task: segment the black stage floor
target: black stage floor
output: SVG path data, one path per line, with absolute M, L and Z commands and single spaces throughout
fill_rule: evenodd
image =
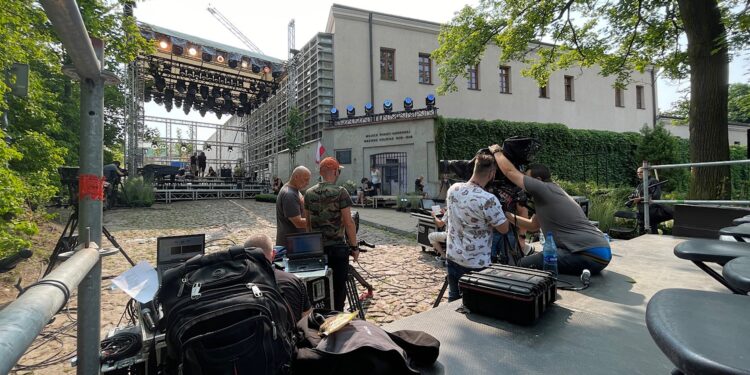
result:
M 672 248 L 682 240 L 667 236 L 646 235 L 629 241 L 613 242 L 613 261 L 601 275 L 593 277 L 591 287 L 583 292 L 559 291 L 557 303 L 532 327 L 519 326 L 473 314 L 463 314 L 455 311 L 461 306 L 460 300 L 386 325 L 385 329 L 391 331 L 406 329 L 426 331 L 441 341 L 440 355 L 435 367 L 423 370 L 427 374 L 533 374 L 540 373 L 579 374 L 668 374 L 673 367 L 650 337 L 645 322 L 645 312 L 648 301 L 657 291 L 667 288 L 680 288 L 715 291 L 730 293 L 726 289 L 691 263 L 677 258 L 673 255 Z

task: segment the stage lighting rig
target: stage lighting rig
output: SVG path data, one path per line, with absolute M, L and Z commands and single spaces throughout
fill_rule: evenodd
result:
M 211 96 L 215 98 L 218 98 L 220 95 L 221 97 L 221 91 L 219 87 L 215 86 L 211 89 Z
M 391 100 L 387 99 L 386 99 L 383 104 L 383 109 L 384 113 L 389 114 L 391 113 L 393 108 L 393 104 Z
M 159 42 L 159 47 L 162 49 L 167 49 L 169 46 L 169 41 L 168 43 L 167 39 L 161 39 Z
M 202 117 L 206 117 L 205 116 L 207 112 L 207 111 L 206 107 L 202 107 L 199 109 L 199 113 Z
M 220 111 L 215 111 L 215 112 L 217 119 L 219 119 L 220 120 L 222 116 L 222 112 Z
M 188 50 L 188 54 L 191 56 L 193 56 L 197 55 L 197 49 L 194 47 L 190 47 Z
M 193 82 L 192 82 L 188 85 L 187 90 L 188 95 L 193 95 L 193 96 L 197 93 L 198 89 L 198 87 L 197 83 Z
M 224 88 L 222 92 L 222 96 L 224 99 L 225 100 L 231 100 L 232 96 L 231 90 L 227 88 Z
M 156 91 L 162 92 L 165 90 L 166 86 L 166 82 L 165 78 L 159 75 L 156 75 L 154 79 L 156 89 L 158 90 Z
M 205 100 L 206 99 L 209 97 L 209 88 L 208 86 L 204 84 L 205 85 L 201 85 L 199 90 L 200 92 L 201 97 Z
M 159 145 L 158 146 L 158 142 L 154 141 L 152 141 L 151 146 L 152 149 L 158 149 Z
M 408 97 L 407 96 L 404 100 L 404 110 L 407 111 L 412 111 L 413 109 L 413 102 L 412 98 Z
M 330 115 L 331 121 L 337 121 L 339 118 L 339 112 L 336 107 L 332 107 L 330 110 Z
M 184 94 L 187 90 L 187 88 L 184 80 L 180 79 L 178 79 L 175 85 L 175 89 L 180 93 Z
M 174 106 L 178 107 L 178 108 L 182 107 L 183 101 L 182 97 L 175 97 L 174 100 Z
M 228 146 L 228 152 L 230 152 L 230 154 L 233 150 L 233 146 Z
M 252 64 L 251 71 L 252 69 L 252 72 L 257 74 L 261 72 L 261 67 L 255 64 Z
M 235 59 L 229 59 L 228 64 L 229 67 L 235 69 L 233 68 L 237 68 L 239 65 L 239 61 Z
M 182 152 L 186 152 L 187 150 L 187 144 L 183 143 L 182 144 L 180 149 Z
M 173 45 L 172 48 L 172 54 L 179 56 L 183 55 L 184 49 L 182 46 L 177 45 Z
M 172 100 L 174 97 L 174 89 L 170 88 L 164 90 L 164 99 L 167 100 Z
M 372 116 L 374 113 L 374 109 L 372 103 L 366 103 L 364 107 L 365 115 Z
M 212 150 L 212 146 L 209 144 L 205 144 L 204 149 L 206 151 L 210 151 Z
M 248 100 L 248 96 L 247 93 L 243 92 L 239 94 L 239 99 L 240 103 L 244 105 L 247 104 Z
M 346 108 L 347 118 L 351 118 L 355 117 L 356 113 L 355 107 L 352 105 L 348 105 Z
M 241 62 L 241 66 L 243 69 L 247 69 L 248 67 L 248 62 L 244 60 Z
M 202 60 L 205 62 L 211 62 L 213 58 L 213 57 L 210 53 L 204 52 L 202 54 Z
M 185 105 L 184 107 L 183 105 L 183 111 L 185 115 L 188 115 L 189 114 L 191 109 L 190 110 L 190 106 Z
M 426 108 L 431 111 L 434 107 L 436 102 L 435 97 L 433 94 L 429 94 L 425 99 Z

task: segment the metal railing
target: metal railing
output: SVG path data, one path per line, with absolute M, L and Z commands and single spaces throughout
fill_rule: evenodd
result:
M 643 193 L 644 230 L 650 233 L 650 224 L 649 205 L 662 203 L 665 204 L 683 204 L 706 205 L 750 205 L 750 200 L 651 200 L 650 195 L 648 191 L 649 187 L 649 170 L 682 168 L 703 167 L 729 166 L 733 165 L 750 164 L 750 159 L 744 160 L 736 160 L 709 162 L 659 165 L 651 165 L 645 160 L 642 165 L 643 173 L 643 179 L 642 181 Z
M 87 248 L 76 251 L 73 256 L 58 267 L 46 277 L 26 289 L 20 297 L 0 311 L 0 374 L 5 374 L 10 371 L 50 320 L 68 301 L 69 296 L 64 290 L 70 291 L 75 290 L 88 273 L 100 260 L 98 248 Z M 58 284 L 64 284 L 64 288 Z

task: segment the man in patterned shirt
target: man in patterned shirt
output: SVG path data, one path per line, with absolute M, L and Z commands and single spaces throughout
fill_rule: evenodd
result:
M 458 282 L 461 276 L 470 271 L 477 271 L 489 266 L 493 233 L 493 229 L 506 234 L 509 227 L 499 201 L 496 197 L 483 188 L 494 179 L 497 167 L 492 155 L 478 154 L 475 159 L 473 174 L 469 182 L 452 184 L 447 193 L 447 209 L 450 213 L 447 223 L 447 248 L 449 293 L 448 300 L 452 301 L 461 297 Z
M 306 192 L 304 202 L 307 226 L 310 231 L 322 232 L 323 243 L 329 266 L 333 273 L 333 288 L 334 310 L 343 311 L 346 294 L 346 282 L 348 274 L 348 258 L 351 253 L 356 262 L 359 255 L 356 238 L 356 231 L 355 224 L 351 216 L 351 207 L 353 203 L 346 189 L 335 184 L 342 168 L 334 157 L 327 157 L 320 162 L 321 182 L 309 188 Z

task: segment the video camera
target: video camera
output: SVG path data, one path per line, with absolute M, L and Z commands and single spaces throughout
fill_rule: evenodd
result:
M 541 147 L 541 143 L 534 138 L 514 136 L 507 139 L 503 142 L 503 153 L 519 171 L 524 172 L 526 168 L 532 161 Z M 495 175 L 495 179 L 486 186 L 486 190 L 496 196 L 503 206 L 503 210 L 515 213 L 516 209 L 516 204 L 526 205 L 528 199 L 524 191 L 520 188 L 514 185 L 498 168 Z M 467 181 L 471 178 L 474 166 L 474 159 L 470 160 L 440 160 L 439 173 L 455 176 L 454 180 Z M 485 154 L 490 156 L 491 153 L 488 148 L 483 148 L 477 151 L 476 155 Z

